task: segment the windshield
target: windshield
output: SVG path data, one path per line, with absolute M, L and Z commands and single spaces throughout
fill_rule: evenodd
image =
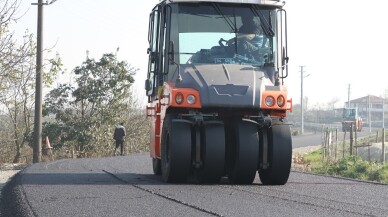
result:
M 352 119 L 356 118 L 356 109 L 344 109 L 343 116 L 343 118 L 348 119 Z
M 172 6 L 171 40 L 174 44 L 174 56 L 178 58 L 178 64 L 241 64 L 262 66 L 268 64 L 273 66 L 275 62 L 276 35 L 274 30 L 275 26 L 276 13 L 275 9 L 261 8 L 250 5 L 245 5 L 210 3 L 203 3 L 199 4 L 178 4 Z

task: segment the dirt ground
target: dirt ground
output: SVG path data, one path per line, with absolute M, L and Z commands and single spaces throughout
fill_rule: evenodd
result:
M 307 165 L 305 165 L 299 162 L 302 162 L 303 155 L 305 155 L 317 150 L 321 149 L 321 145 L 316 145 L 318 146 L 310 146 L 298 148 L 293 149 L 292 159 L 292 163 L 291 170 L 295 171 L 304 172 L 308 172 L 312 169 Z

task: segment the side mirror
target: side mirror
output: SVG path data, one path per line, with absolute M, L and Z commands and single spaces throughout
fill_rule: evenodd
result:
M 152 83 L 150 79 L 146 79 L 145 82 L 145 89 L 147 93 L 148 96 L 148 93 L 151 89 L 152 91 Z
M 282 73 L 280 77 L 280 78 L 284 79 L 284 78 L 288 77 L 288 64 L 289 58 L 287 54 L 287 51 L 285 47 L 283 47 L 282 50 L 281 60 L 281 64 L 280 68 L 282 69 Z M 285 70 L 285 74 L 284 72 Z
M 157 56 L 156 52 L 154 52 L 150 51 L 150 58 L 151 56 L 150 61 L 151 63 L 155 63 L 156 61 L 156 54 Z
M 288 63 L 289 57 L 287 55 L 285 47 L 283 47 L 282 52 L 282 67 L 284 68 Z

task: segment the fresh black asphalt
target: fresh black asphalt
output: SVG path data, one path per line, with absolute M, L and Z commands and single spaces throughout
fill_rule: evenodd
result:
M 152 164 L 148 153 L 140 153 L 121 157 L 68 160 L 62 160 L 31 165 L 16 175 L 3 189 L 1 207 L 3 216 L 49 217 L 74 216 L 222 216 L 387 216 L 388 210 L 388 186 L 379 184 L 324 176 L 292 172 L 288 183 L 283 186 L 265 186 L 261 184 L 257 176 L 253 185 L 229 185 L 225 179 L 219 185 L 198 185 L 190 182 L 186 184 L 167 184 L 162 181 L 160 176 L 152 175 Z

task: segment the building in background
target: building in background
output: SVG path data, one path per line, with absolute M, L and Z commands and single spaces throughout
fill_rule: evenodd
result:
M 387 121 L 388 117 L 388 99 L 386 99 L 372 95 L 368 95 L 363 97 L 351 100 L 350 103 L 350 108 L 358 108 L 359 115 L 361 116 L 366 124 L 369 125 L 369 118 L 371 121 L 371 123 L 373 127 L 379 127 L 386 126 Z M 347 107 L 349 102 L 345 102 L 345 107 Z M 383 123 L 383 119 L 385 120 L 384 125 Z

